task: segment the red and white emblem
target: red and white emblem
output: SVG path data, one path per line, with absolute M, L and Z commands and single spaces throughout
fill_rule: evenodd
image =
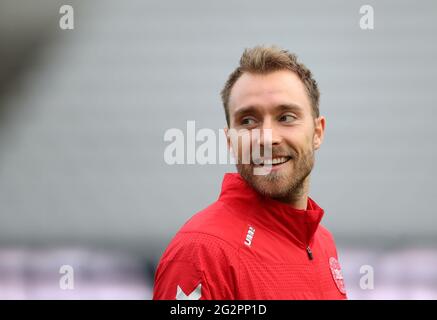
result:
M 332 275 L 335 283 L 338 289 L 342 294 L 346 294 L 345 286 L 340 264 L 339 263 L 336 258 L 332 257 L 329 258 L 329 263 Z

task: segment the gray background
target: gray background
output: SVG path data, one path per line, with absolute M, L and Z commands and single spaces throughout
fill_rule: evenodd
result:
M 296 53 L 313 72 L 321 90 L 321 113 L 327 117 L 326 139 L 317 156 L 310 194 L 326 211 L 323 222 L 335 235 L 339 247 L 361 247 L 367 250 L 390 250 L 399 246 L 434 247 L 437 243 L 437 225 L 433 203 L 437 193 L 434 165 L 437 159 L 435 136 L 437 56 L 437 5 L 435 1 L 139 1 L 68 1 L 75 8 L 75 30 L 59 29 L 61 1 L 1 1 L 0 7 L 0 246 L 69 246 L 117 248 L 134 251 L 155 261 L 173 235 L 190 216 L 215 200 L 218 196 L 223 173 L 235 170 L 232 165 L 167 165 L 164 161 L 164 132 L 171 127 L 185 130 L 187 120 L 195 120 L 197 129 L 210 128 L 217 132 L 226 125 L 219 94 L 228 75 L 236 66 L 244 48 L 260 44 L 275 44 Z M 359 7 L 365 4 L 371 4 L 375 11 L 375 30 L 361 30 Z

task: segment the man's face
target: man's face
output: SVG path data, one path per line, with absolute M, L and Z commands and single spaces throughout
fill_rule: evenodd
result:
M 277 199 L 289 199 L 301 190 L 304 182 L 311 172 L 314 162 L 314 150 L 318 149 L 322 142 L 325 123 L 325 119 L 321 117 L 314 119 L 311 104 L 306 90 L 303 84 L 296 74 L 287 70 L 281 70 L 262 75 L 245 73 L 237 80 L 232 89 L 229 102 L 230 129 L 240 130 L 246 129 L 253 134 L 257 128 L 261 134 L 261 139 L 255 139 L 251 133 L 250 143 L 239 143 L 237 148 L 233 147 L 237 160 L 237 170 L 246 181 L 260 193 Z M 264 164 L 270 164 L 269 160 L 273 162 L 266 175 L 254 175 L 254 169 L 264 165 L 254 164 L 257 160 L 250 157 L 252 162 L 244 164 L 241 160 L 243 154 L 249 154 L 255 143 L 261 144 L 261 160 L 265 160 Z M 268 151 L 271 147 L 271 156 L 263 157 L 263 149 Z M 228 133 L 228 143 L 232 143 Z M 267 135 L 267 131 L 272 134 Z

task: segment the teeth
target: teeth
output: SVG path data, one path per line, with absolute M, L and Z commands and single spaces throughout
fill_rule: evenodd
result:
M 274 164 L 272 165 L 283 163 L 289 160 L 288 159 L 287 157 L 280 157 L 278 158 L 274 158 L 273 160 L 271 159 L 265 159 L 262 163 L 262 164 L 266 165 L 270 165 Z
M 273 159 L 272 163 L 275 164 L 277 164 L 282 163 L 287 161 L 287 158 L 283 157 L 279 158 L 277 158 Z

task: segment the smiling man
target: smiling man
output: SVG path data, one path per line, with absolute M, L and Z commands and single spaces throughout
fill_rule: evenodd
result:
M 309 196 L 310 174 L 314 165 L 314 153 L 322 145 L 326 119 L 319 114 L 319 89 L 310 71 L 292 54 L 276 47 L 259 47 L 244 50 L 238 68 L 231 73 L 222 91 L 222 98 L 226 116 L 228 143 L 236 156 L 238 173 L 226 174 L 223 180 L 221 193 L 217 201 L 191 218 L 175 236 L 161 258 L 155 277 L 154 299 L 346 299 L 344 283 L 333 237 L 320 223 L 325 212 Z M 230 132 L 245 132 L 250 135 L 249 143 L 235 143 Z M 251 152 L 257 144 L 262 145 L 260 156 L 255 158 Z M 251 154 L 250 161 L 242 161 L 247 154 Z M 257 174 L 255 169 L 264 169 L 264 174 Z

